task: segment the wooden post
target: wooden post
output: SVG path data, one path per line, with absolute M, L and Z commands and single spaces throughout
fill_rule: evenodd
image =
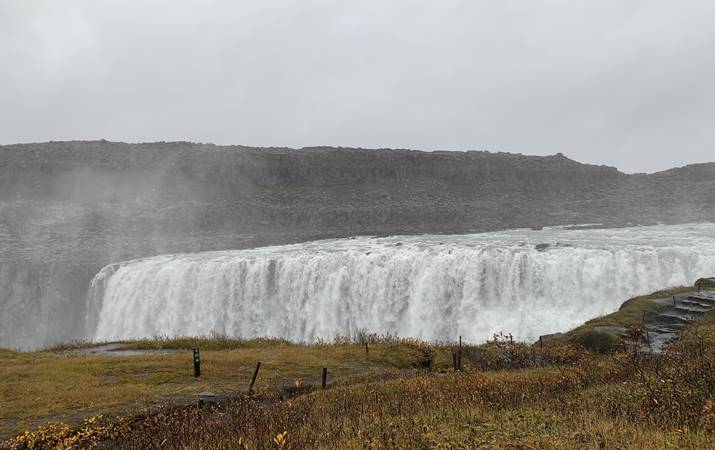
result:
M 453 360 L 453 368 L 456 372 L 457 368 L 457 355 L 454 351 L 452 354 Z
M 543 348 L 543 336 L 540 336 L 539 339 L 539 344 L 540 348 Z
M 249 387 L 249 393 L 252 392 L 261 364 L 261 362 L 258 362 L 254 371 L 253 375 L 252 380 Z
M 196 378 L 200 377 L 200 352 L 199 348 L 194 348 L 193 351 L 193 357 L 194 377 Z
M 327 368 L 323 368 L 322 371 L 322 388 L 325 389 L 326 389 L 327 383 L 327 374 L 328 370 Z
M 675 308 L 676 304 L 676 298 L 674 294 L 673 299 L 673 305 Z

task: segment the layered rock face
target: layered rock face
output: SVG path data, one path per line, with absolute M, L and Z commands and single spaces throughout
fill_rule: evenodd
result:
M 240 248 L 364 234 L 455 233 L 578 223 L 603 223 L 609 225 L 663 222 L 715 221 L 715 164 L 694 165 L 650 175 L 626 175 L 613 168 L 580 164 L 561 155 L 542 157 L 482 152 L 422 152 L 402 150 L 369 150 L 336 148 L 268 149 L 183 143 L 125 144 L 100 141 L 0 146 L 0 347 L 31 347 L 84 336 L 85 296 L 89 281 L 100 268 L 111 262 L 166 253 Z

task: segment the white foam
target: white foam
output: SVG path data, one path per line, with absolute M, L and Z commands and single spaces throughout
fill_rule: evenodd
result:
M 483 341 L 498 331 L 510 332 L 519 340 L 532 340 L 543 334 L 567 330 L 593 317 L 614 311 L 625 299 L 665 287 L 693 283 L 697 277 L 715 275 L 715 223 L 600 230 L 522 230 L 466 235 L 436 235 L 328 240 L 292 245 L 244 250 L 161 256 L 107 266 L 95 276 L 90 290 L 87 315 L 88 337 L 100 340 L 128 339 L 161 335 L 205 335 L 213 332 L 247 338 L 265 336 L 280 337 L 295 341 L 312 341 L 318 337 L 330 339 L 336 335 L 353 336 L 361 330 L 432 340 L 451 340 L 460 335 L 473 342 Z M 537 244 L 550 244 L 545 250 L 537 250 Z

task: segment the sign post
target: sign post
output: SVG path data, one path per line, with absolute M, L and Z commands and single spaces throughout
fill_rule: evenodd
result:
M 194 348 L 193 351 L 193 361 L 194 373 L 194 377 L 197 378 L 200 376 L 200 353 L 199 348 Z
M 256 366 L 255 370 L 253 374 L 252 380 L 249 387 L 249 392 L 250 394 L 253 390 L 254 385 L 256 381 L 257 376 L 261 365 L 261 362 L 258 362 Z

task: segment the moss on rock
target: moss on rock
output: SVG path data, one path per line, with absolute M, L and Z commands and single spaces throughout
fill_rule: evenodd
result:
M 715 289 L 715 278 L 699 278 L 695 283 L 695 287 L 699 289 Z

